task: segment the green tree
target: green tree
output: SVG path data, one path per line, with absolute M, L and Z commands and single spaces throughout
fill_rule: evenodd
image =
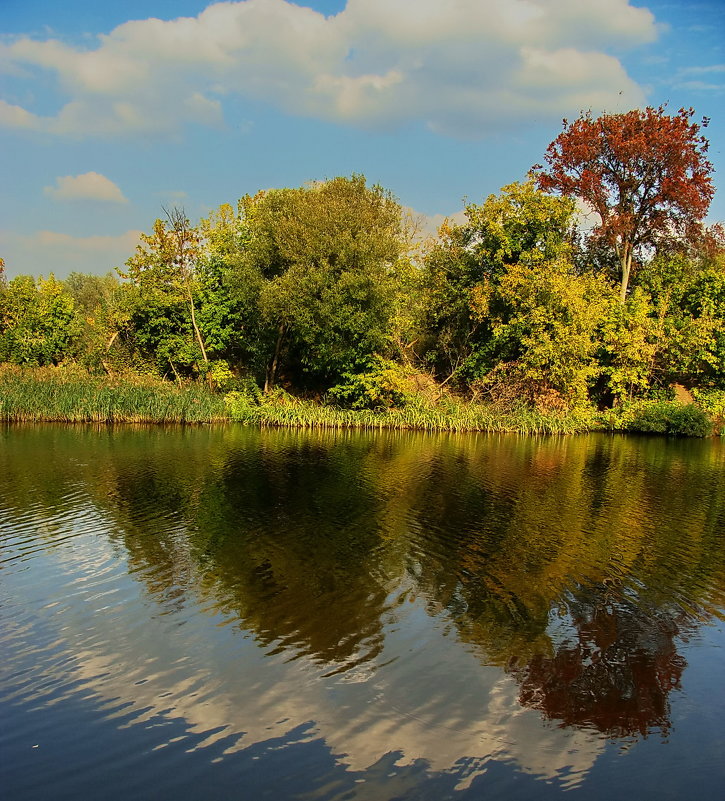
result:
M 720 226 L 714 226 L 689 243 L 673 248 L 661 249 L 652 260 L 642 267 L 640 283 L 650 295 L 657 315 L 661 322 L 660 346 L 657 357 L 657 370 L 665 383 L 676 381 L 688 386 L 711 385 L 725 389 L 725 237 Z
M 136 324 L 145 326 L 141 337 L 146 345 L 157 348 L 175 370 L 174 362 L 197 366 L 199 360 L 206 365 L 209 361 L 205 342 L 197 321 L 195 297 L 199 290 L 198 262 L 200 253 L 200 236 L 198 230 L 192 226 L 183 210 L 175 208 L 167 211 L 167 220 L 156 219 L 152 234 L 143 234 L 135 253 L 126 263 L 127 270 L 119 273 L 139 289 L 139 299 L 129 298 L 135 306 Z M 185 328 L 190 328 L 195 344 L 188 343 L 184 334 Z M 179 315 L 181 310 L 189 322 L 185 325 L 180 325 Z M 154 336 L 161 338 L 154 344 Z
M 368 187 L 363 176 L 354 175 L 350 178 L 339 178 L 297 189 L 275 190 L 242 200 L 245 232 L 244 264 L 248 274 L 261 276 L 260 312 L 273 341 L 269 354 L 265 379 L 266 388 L 273 386 L 281 366 L 298 381 L 312 381 L 328 386 L 344 373 L 364 368 L 372 355 L 387 350 L 395 289 L 393 277 L 395 266 L 405 248 L 401 207 L 389 193 L 379 187 Z
M 589 390 L 600 372 L 596 357 L 599 327 L 612 298 L 607 282 L 595 274 L 577 274 L 571 261 L 563 257 L 538 263 L 510 265 L 485 301 L 484 309 L 492 309 L 490 318 L 491 338 L 489 349 L 492 357 L 498 359 L 483 384 L 500 397 L 550 408 L 584 407 L 589 401 Z
M 545 359 L 543 351 L 561 349 L 562 363 L 571 357 L 563 355 L 568 345 L 561 331 L 543 331 L 547 314 L 554 329 L 558 318 L 562 324 L 587 310 L 585 301 L 596 289 L 585 281 L 579 281 L 571 259 L 575 203 L 569 199 L 549 196 L 536 189 L 532 179 L 504 187 L 499 195 L 490 195 L 482 205 L 469 204 L 466 208 L 467 221 L 461 226 L 445 225 L 423 261 L 427 300 L 422 327 L 426 352 L 444 381 L 452 379 L 469 386 L 495 369 L 504 381 L 512 381 L 514 368 L 529 379 L 551 381 L 563 392 L 563 377 L 544 376 L 546 362 L 552 370 L 557 357 L 551 352 Z M 571 335 L 574 351 L 583 344 L 574 332 L 579 322 L 589 332 L 591 315 L 586 314 L 587 321 L 572 322 Z M 583 348 L 582 357 L 586 362 L 591 351 L 590 344 Z M 525 319 L 528 314 L 538 316 L 527 323 Z M 542 338 L 535 346 L 537 332 Z M 580 391 L 570 390 L 579 398 Z
M 20 365 L 38 366 L 56 364 L 73 353 L 75 342 L 80 332 L 73 299 L 65 290 L 62 284 L 52 274 L 46 279 L 41 278 L 36 281 L 31 276 L 19 276 L 8 283 L 0 293 L 0 360 Z
M 613 402 L 622 402 L 648 393 L 655 379 L 658 351 L 665 346 L 662 336 L 662 319 L 657 317 L 650 296 L 641 287 L 636 287 L 625 301 L 611 304 L 606 315 L 602 318 L 599 336 L 599 348 L 600 378 L 598 390 L 599 398 L 603 405 L 609 406 Z
M 223 359 L 234 371 L 258 378 L 264 376 L 270 337 L 260 313 L 260 295 L 263 282 L 263 260 L 249 253 L 251 226 L 248 216 L 255 209 L 251 197 L 240 200 L 236 210 L 230 204 L 223 204 L 200 223 L 203 244 L 199 267 L 202 282 L 200 295 L 199 324 L 214 355 Z

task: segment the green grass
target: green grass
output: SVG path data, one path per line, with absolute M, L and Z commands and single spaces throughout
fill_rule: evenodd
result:
M 54 368 L 23 369 L 5 366 L 0 369 L 0 420 L 16 422 L 47 421 L 112 423 L 116 422 L 187 423 L 202 423 L 228 419 L 228 415 L 222 398 L 199 384 L 181 388 L 160 380 L 131 378 L 116 379 L 90 376 L 80 371 Z
M 536 434 L 564 434 L 588 431 L 595 427 L 591 415 L 577 415 L 573 413 L 552 413 L 546 414 L 522 407 L 514 411 L 504 412 L 491 406 L 449 400 L 436 404 L 424 402 L 413 403 L 399 409 L 369 410 L 350 410 L 303 400 L 284 394 L 265 399 L 260 404 L 240 393 L 232 393 L 226 397 L 232 419 L 239 422 L 264 426 L 311 428 L 344 428 L 466 432 L 512 432 Z
M 374 410 L 353 410 L 296 398 L 279 389 L 265 397 L 258 392 L 232 392 L 225 397 L 198 383 L 181 387 L 159 379 L 124 376 L 116 378 L 92 376 L 77 368 L 23 368 L 0 365 L 0 422 L 132 423 L 204 423 L 232 421 L 264 427 L 388 429 L 440 432 L 473 432 L 539 434 L 570 434 L 596 430 L 643 431 L 690 436 L 703 436 L 710 432 L 709 418 L 700 408 L 666 404 L 666 416 L 658 404 L 642 402 L 624 410 L 614 410 L 598 415 L 591 410 L 579 412 L 543 412 L 523 406 L 510 410 L 447 396 L 435 402 L 422 395 L 413 397 L 401 408 Z

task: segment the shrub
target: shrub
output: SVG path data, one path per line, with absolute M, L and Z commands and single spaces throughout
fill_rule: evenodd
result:
M 698 405 L 705 410 L 713 422 L 715 428 L 721 435 L 725 435 L 725 390 L 711 389 L 693 389 L 693 395 Z
M 399 408 L 405 406 L 408 400 L 411 387 L 401 367 L 395 363 L 375 356 L 368 371 L 360 373 L 343 373 L 344 381 L 332 387 L 328 392 L 328 398 L 334 403 L 346 408 L 361 410 L 366 409 Z
M 628 430 L 649 433 L 658 433 L 678 436 L 705 437 L 712 434 L 712 424 L 710 418 L 704 410 L 695 404 L 686 405 L 664 401 L 646 404 L 636 411 L 628 425 Z

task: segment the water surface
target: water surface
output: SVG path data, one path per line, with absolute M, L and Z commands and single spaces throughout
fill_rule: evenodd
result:
M 722 442 L 591 436 L 561 438 L 385 433 L 261 431 L 239 427 L 171 428 L 100 427 L 6 426 L 0 432 L 0 788 L 11 799 L 360 799 L 544 799 L 561 797 L 664 799 L 725 796 L 725 446 Z

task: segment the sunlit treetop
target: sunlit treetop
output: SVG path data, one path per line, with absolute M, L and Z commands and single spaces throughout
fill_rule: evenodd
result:
M 707 213 L 714 191 L 711 175 L 713 167 L 706 157 L 709 142 L 699 131 L 709 123 L 705 118 L 701 125 L 693 122 L 694 109 L 683 109 L 669 116 L 663 106 L 593 118 L 589 111 L 571 123 L 564 119 L 564 130 L 549 146 L 545 154 L 548 170 L 537 164 L 535 168 L 540 189 L 580 198 L 598 213 L 601 219 L 594 232 L 615 249 L 620 263 L 622 276 L 622 300 L 626 295 L 632 259 L 639 248 L 655 244 L 663 238 L 687 235 L 700 223 Z

